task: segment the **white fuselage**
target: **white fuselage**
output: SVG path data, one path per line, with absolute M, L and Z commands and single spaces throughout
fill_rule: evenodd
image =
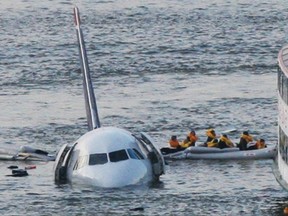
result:
M 103 127 L 91 131 L 82 136 L 77 140 L 70 159 L 67 170 L 67 177 L 69 181 L 92 185 L 102 187 L 120 187 L 148 182 L 153 180 L 153 173 L 151 163 L 147 156 L 147 152 L 140 146 L 142 145 L 132 134 L 125 130 L 112 127 Z

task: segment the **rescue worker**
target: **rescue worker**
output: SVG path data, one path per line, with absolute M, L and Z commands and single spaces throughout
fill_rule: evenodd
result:
M 190 139 L 191 145 L 191 146 L 195 146 L 197 139 L 198 141 L 198 136 L 196 134 L 194 130 L 191 130 L 189 134 L 188 135 Z
M 216 134 L 214 130 L 215 129 L 208 129 L 206 132 L 207 138 L 206 143 L 205 141 L 204 146 L 208 146 L 208 144 L 209 142 L 211 146 L 212 144 L 212 143 L 215 143 L 215 140 L 213 139 L 216 139 Z M 212 140 L 214 142 L 211 143 Z
M 230 148 L 234 147 L 234 145 L 232 141 L 230 140 L 226 134 L 223 134 L 220 138 L 218 144 L 218 148 L 222 149 L 225 148 Z
M 241 136 L 240 138 L 240 142 L 239 142 L 238 146 L 240 150 L 248 150 L 247 146 L 248 144 L 249 143 L 253 141 L 253 137 L 247 132 L 249 131 L 244 131 Z
M 175 148 L 181 148 L 181 147 L 178 140 L 176 135 L 172 135 L 170 140 L 169 141 L 170 147 Z

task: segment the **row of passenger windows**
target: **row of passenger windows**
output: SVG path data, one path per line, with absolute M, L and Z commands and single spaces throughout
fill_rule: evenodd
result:
M 287 105 L 288 103 L 288 79 L 285 74 L 285 73 L 281 71 L 280 67 L 278 67 L 278 89 L 279 93 L 281 96 L 283 100 Z
M 144 156 L 136 149 L 127 149 L 127 152 L 124 148 L 123 150 L 120 150 L 108 153 L 109 154 L 103 153 L 98 153 L 84 156 L 80 156 L 76 162 L 73 169 L 76 170 L 81 168 L 88 164 L 91 165 L 100 165 L 104 164 L 108 162 L 108 157 L 110 162 L 117 162 L 125 160 L 128 160 L 129 158 L 133 159 L 140 160 L 144 159 Z

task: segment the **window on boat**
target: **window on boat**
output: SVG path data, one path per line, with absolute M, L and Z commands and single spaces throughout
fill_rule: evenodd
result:
M 109 154 L 110 162 L 116 162 L 126 160 L 130 159 L 129 158 L 127 154 L 126 150 L 122 149 L 124 150 L 122 150 L 111 152 Z
M 89 155 L 89 165 L 99 165 L 104 164 L 108 162 L 107 154 L 105 153 L 95 153 L 97 154 L 93 154 Z

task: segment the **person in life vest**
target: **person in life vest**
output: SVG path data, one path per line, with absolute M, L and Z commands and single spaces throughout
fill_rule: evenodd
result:
M 181 148 L 181 147 L 178 140 L 176 135 L 172 135 L 170 140 L 169 141 L 170 147 L 175 148 Z
M 217 148 L 218 146 L 218 139 L 214 138 L 216 139 L 213 139 L 209 142 L 207 142 L 207 147 L 210 148 Z
M 230 140 L 226 134 L 223 134 L 220 138 L 218 144 L 218 148 L 222 149 L 225 148 L 230 148 L 234 147 L 234 145 L 232 141 Z
M 180 144 L 181 148 L 187 148 L 191 146 L 192 144 L 192 143 L 189 136 L 187 136 L 185 140 L 182 140 L 184 141 Z
M 173 153 L 184 150 L 180 145 L 176 135 L 172 135 L 169 141 L 169 146 L 171 147 L 164 147 L 160 149 L 160 150 L 163 155 L 167 155 L 168 154 Z
M 190 139 L 191 145 L 191 146 L 195 146 L 197 139 L 198 141 L 198 136 L 197 136 L 195 131 L 193 130 L 191 130 L 188 135 Z
M 265 143 L 265 140 L 264 139 L 261 139 L 257 140 L 257 141 L 255 145 L 257 149 L 262 149 L 267 147 Z
M 212 143 L 216 143 L 215 139 L 218 141 L 216 138 L 216 134 L 214 129 L 208 129 L 206 132 L 206 134 L 207 138 L 205 144 L 204 142 L 204 146 L 208 146 L 209 148 L 208 143 L 210 143 L 211 148 L 214 144 Z M 214 147 L 216 146 L 213 146 L 213 148 Z
M 238 146 L 240 150 L 248 150 L 248 147 L 247 147 L 249 143 L 253 141 L 253 137 L 247 132 L 249 131 L 244 131 L 241 136 L 240 138 L 240 142 L 239 142 Z

